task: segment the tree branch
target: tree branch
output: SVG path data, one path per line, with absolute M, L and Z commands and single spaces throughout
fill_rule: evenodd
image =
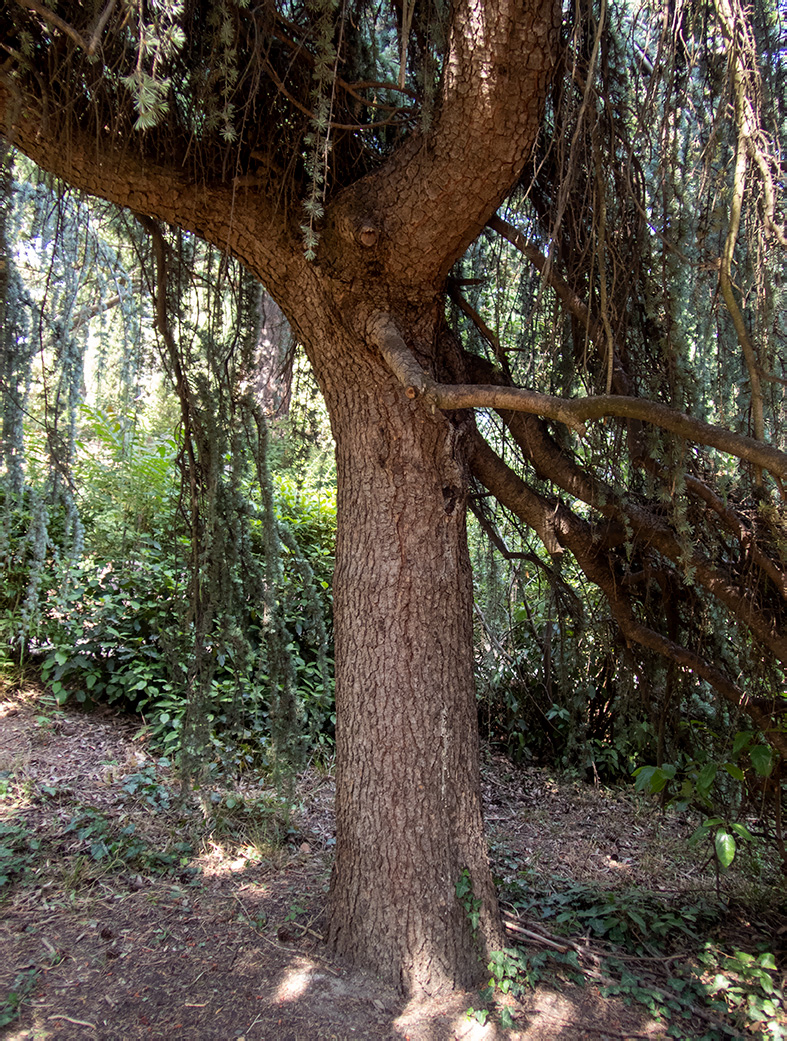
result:
M 536 530 L 547 527 L 552 538 L 572 553 L 587 578 L 600 588 L 605 595 L 615 620 L 627 642 L 638 644 L 693 672 L 714 687 L 729 704 L 749 714 L 755 724 L 783 757 L 787 758 L 787 736 L 774 722 L 772 715 L 758 702 L 753 701 L 723 672 L 696 653 L 656 632 L 636 619 L 627 598 L 622 595 L 623 586 L 605 555 L 599 551 L 590 526 L 561 505 L 556 505 L 534 492 L 492 450 L 478 434 L 474 440 L 470 463 L 472 472 L 500 502 Z
M 618 395 L 603 395 L 573 399 L 564 399 L 521 388 L 489 385 L 458 385 L 438 383 L 428 376 L 411 353 L 392 318 L 383 312 L 376 312 L 367 320 L 366 337 L 380 350 L 389 366 L 405 388 L 406 395 L 411 399 L 421 396 L 427 403 L 444 410 L 479 408 L 507 409 L 537 415 L 563 423 L 581 436 L 585 434 L 585 420 L 608 417 L 631 418 L 646 422 L 698 443 L 710 446 L 758 465 L 787 480 L 787 455 L 774 447 L 690 417 L 657 402 Z
M 17 5 L 27 10 L 33 11 L 47 23 L 62 32 L 81 48 L 90 53 L 89 49 L 90 45 L 79 32 L 39 0 L 16 0 Z
M 536 417 L 504 410 L 500 414 L 519 448 L 540 475 L 571 495 L 597 510 L 607 518 L 624 518 L 639 531 L 647 542 L 651 542 L 651 532 L 671 533 L 669 527 L 651 511 L 622 500 L 608 484 L 582 470 L 551 438 L 544 425 Z M 742 552 L 769 577 L 782 598 L 787 599 L 787 575 L 758 547 L 755 533 L 748 529 L 739 516 L 722 501 L 706 484 L 689 474 L 683 474 L 688 493 L 701 499 L 719 516 L 726 530 L 738 539 Z M 465 354 L 471 376 L 490 379 L 495 371 L 492 365 L 483 359 Z M 668 544 L 664 543 L 658 548 L 676 563 L 683 563 L 684 553 L 674 537 Z M 733 607 L 737 616 L 746 621 L 754 606 L 750 596 L 745 596 L 743 616 Z M 714 572 L 705 559 L 697 560 L 703 566 L 697 577 L 702 582 Z M 760 612 L 767 640 L 773 633 L 772 619 L 768 622 L 767 613 Z M 715 595 L 718 589 L 727 587 L 723 579 L 715 588 L 704 586 Z M 783 644 L 777 653 L 784 655 Z
M 454 4 L 441 90 L 432 124 L 413 134 L 387 162 L 357 185 L 354 202 L 385 225 L 380 244 L 391 279 L 409 285 L 439 283 L 477 235 L 521 173 L 539 130 L 548 85 L 557 62 L 561 7 L 555 0 L 459 0 Z
M 260 192 L 244 192 L 242 211 L 235 187 L 222 183 L 205 183 L 200 173 L 180 156 L 167 156 L 165 161 L 144 154 L 145 140 L 137 136 L 134 145 L 126 136 L 107 126 L 98 131 L 77 121 L 68 106 L 51 104 L 42 82 L 40 99 L 27 92 L 20 94 L 15 80 L 0 76 L 0 133 L 43 169 L 75 187 L 129 209 L 190 231 L 238 257 L 273 292 L 303 279 L 306 267 L 299 241 L 291 232 L 284 213 L 278 210 L 275 199 Z

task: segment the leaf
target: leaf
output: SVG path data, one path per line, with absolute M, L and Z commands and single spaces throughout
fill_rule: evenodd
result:
M 505 1006 L 501 1009 L 499 1019 L 501 1028 L 505 1030 L 510 1030 L 514 1029 L 516 1025 L 511 1012 L 509 1008 Z
M 749 751 L 749 756 L 752 766 L 757 774 L 762 777 L 769 776 L 773 768 L 773 763 L 771 747 L 759 744 L 752 747 Z
M 649 766 L 642 767 L 635 771 L 636 780 L 635 785 L 635 791 L 641 791 L 648 788 L 653 795 L 664 789 L 668 781 L 674 778 L 677 768 L 671 764 L 665 764 L 661 767 Z
M 751 740 L 754 736 L 754 731 L 741 731 L 736 733 L 733 744 L 732 755 L 733 759 L 737 759 L 743 749 Z
M 731 762 L 723 763 L 723 768 L 731 777 L 740 782 L 744 782 L 744 775 L 742 770 L 735 764 Z
M 714 763 L 708 763 L 702 769 L 697 777 L 696 786 L 699 793 L 706 796 L 715 779 L 718 769 L 718 764 Z
M 648 929 L 645 921 L 640 914 L 632 909 L 629 909 L 629 916 L 641 930 L 643 936 L 647 935 Z
M 743 824 L 735 822 L 731 824 L 730 827 L 736 834 L 745 839 L 752 841 L 754 841 L 754 837 L 748 829 Z
M 733 835 L 721 828 L 716 832 L 715 839 L 715 848 L 717 857 L 720 864 L 725 869 L 729 867 L 734 858 L 736 850 L 736 844 Z

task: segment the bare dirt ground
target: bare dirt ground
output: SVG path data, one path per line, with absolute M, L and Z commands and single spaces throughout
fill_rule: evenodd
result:
M 467 1010 L 488 1007 L 477 992 L 430 1004 L 409 1004 L 378 980 L 347 969 L 329 959 L 319 939 L 332 847 L 332 781 L 329 773 L 309 770 L 298 781 L 291 814 L 275 792 L 247 781 L 230 790 L 207 790 L 183 805 L 167 769 L 138 737 L 138 724 L 115 713 L 59 711 L 33 690 L 0 692 L 0 875 L 5 864 L 7 877 L 0 887 L 0 1006 L 1 1036 L 16 1041 L 93 1038 L 110 1041 L 162 1038 L 293 1041 L 510 1039 L 703 1038 L 778 1035 L 746 1034 L 713 1011 L 685 1007 L 673 1013 L 603 995 L 608 983 L 597 945 L 579 936 L 567 939 L 549 931 L 549 921 L 509 910 L 514 938 L 532 954 L 551 953 L 576 966 L 541 968 L 520 1000 L 504 999 L 516 1027 L 505 1031 L 492 1017 L 483 1025 Z M 561 878 L 608 892 L 638 887 L 670 902 L 676 894 L 701 893 L 715 899 L 715 876 L 685 853 L 686 824 L 624 794 L 556 781 L 538 768 L 519 768 L 487 753 L 484 766 L 485 806 L 492 858 L 505 894 L 511 880 Z M 773 892 L 772 878 L 753 883 L 731 874 L 723 880 L 728 899 L 767 910 L 740 912 L 733 924 L 750 942 L 757 934 L 784 946 L 787 916 L 765 898 Z M 629 958 L 639 971 L 669 971 L 675 957 Z

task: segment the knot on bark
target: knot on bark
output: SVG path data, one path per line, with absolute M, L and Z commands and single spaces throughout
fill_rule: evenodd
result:
M 375 246 L 379 239 L 379 230 L 371 223 L 365 222 L 360 227 L 357 234 L 357 241 L 365 248 L 371 248 Z

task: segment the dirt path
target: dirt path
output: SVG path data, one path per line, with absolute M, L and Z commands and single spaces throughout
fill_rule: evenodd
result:
M 0 1010 L 9 1018 L 0 1035 L 15 1041 L 78 1038 L 124 1041 L 153 1038 L 342 1041 L 349 1038 L 436 1041 L 491 1038 L 562 1039 L 664 1037 L 669 1024 L 618 998 L 603 997 L 587 963 L 580 974 L 541 971 L 533 989 L 508 1005 L 516 1026 L 512 1031 L 468 1017 L 468 1009 L 484 1007 L 483 997 L 469 993 L 431 1004 L 407 1004 L 378 980 L 343 968 L 326 957 L 320 941 L 320 922 L 331 865 L 331 776 L 311 771 L 302 777 L 296 794 L 297 810 L 288 816 L 274 792 L 249 783 L 230 791 L 207 790 L 187 807 L 180 805 L 167 768 L 136 739 L 134 722 L 112 715 L 54 711 L 33 694 L 15 694 L 0 704 L 0 844 L 8 877 L 0 892 Z M 669 859 L 679 840 L 679 827 L 609 793 L 557 784 L 539 770 L 519 771 L 500 759 L 485 763 L 485 798 L 492 856 L 503 883 L 527 864 L 544 878 L 557 874 L 605 886 L 707 885 L 708 879 L 689 877 Z M 686 1023 L 687 1037 L 704 1037 L 712 1025 L 702 1018 Z M 545 943 L 535 942 L 533 951 L 549 950 L 549 932 Z

